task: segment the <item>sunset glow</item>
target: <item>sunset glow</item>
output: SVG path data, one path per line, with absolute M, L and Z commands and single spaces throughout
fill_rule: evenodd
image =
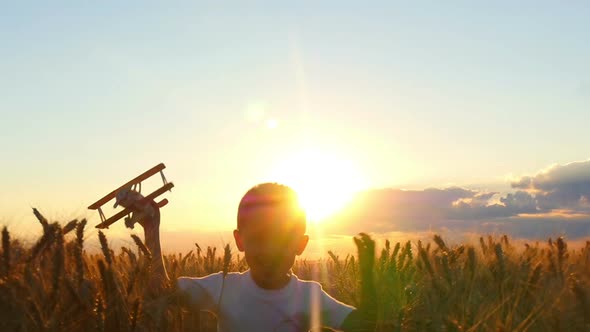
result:
M 317 223 L 344 207 L 358 190 L 362 189 L 365 181 L 362 172 L 349 160 L 320 150 L 308 150 L 294 154 L 277 164 L 273 178 L 278 182 L 291 186 L 298 192 L 301 202 L 307 213 L 309 221 Z
M 113 4 L 57 6 L 48 2 L 32 4 L 10 1 L 3 7 L 1 67 L 4 78 L 0 96 L 3 189 L 0 193 L 0 226 L 7 225 L 12 235 L 43 231 L 30 207 L 38 208 L 49 220 L 87 219 L 90 226 L 101 222 L 98 214 L 86 208 L 93 202 L 140 173 L 162 162 L 167 166 L 166 176 L 175 185 L 162 212 L 162 231 L 169 234 L 164 249 L 193 249 L 193 237 L 208 231 L 226 234 L 234 230 L 237 204 L 248 188 L 267 181 L 289 184 L 299 192 L 312 226 L 337 235 L 353 235 L 357 232 L 425 232 L 436 228 L 471 232 L 502 231 L 521 237 L 546 239 L 556 233 L 582 238 L 590 237 L 590 157 L 587 149 L 590 93 L 590 43 L 585 43 L 590 26 L 590 7 L 584 2 L 527 5 L 497 2 L 481 5 L 454 5 L 435 1 L 425 5 L 383 3 L 379 6 L 334 2 L 275 2 L 271 5 L 236 2 L 230 6 L 189 3 L 177 7 L 163 2 L 142 6 Z M 142 184 L 145 192 L 158 189 L 162 182 L 155 178 Z M 125 225 L 117 223 L 108 231 L 129 238 Z M 207 234 L 200 244 L 220 245 L 221 237 Z M 110 205 L 103 209 L 108 217 L 121 210 Z M 329 251 L 337 245 L 324 243 Z

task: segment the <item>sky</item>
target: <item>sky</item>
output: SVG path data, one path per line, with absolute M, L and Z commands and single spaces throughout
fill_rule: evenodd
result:
M 572 0 L 566 4 L 545 1 L 447 2 L 436 1 L 355 3 L 346 1 L 254 2 L 221 5 L 215 2 L 168 2 L 34 3 L 3 3 L 0 24 L 0 139 L 2 186 L 0 193 L 0 222 L 23 235 L 38 227 L 30 209 L 35 206 L 53 221 L 87 217 L 92 225 L 99 218 L 86 207 L 123 183 L 160 162 L 166 163 L 166 177 L 175 184 L 163 213 L 163 231 L 173 234 L 191 232 L 224 232 L 233 229 L 238 199 L 254 184 L 266 181 L 293 182 L 316 207 L 331 194 L 377 189 L 370 198 L 389 190 L 408 189 L 392 196 L 427 195 L 426 188 L 436 188 L 444 194 L 456 187 L 465 191 L 443 200 L 446 209 L 427 223 L 447 227 L 447 220 L 509 222 L 524 218 L 548 220 L 557 216 L 589 220 L 584 200 L 590 197 L 589 181 L 590 101 L 590 3 Z M 531 207 L 506 212 L 515 196 L 518 191 L 530 195 Z M 357 226 L 395 232 L 399 215 L 386 213 L 390 227 L 381 228 L 366 221 Z M 463 205 L 488 211 L 459 214 L 451 208 Z M 551 188 L 539 189 L 545 178 L 555 179 Z M 357 206 L 358 218 L 374 218 Z M 435 209 L 426 203 L 413 211 Z M 574 191 L 560 191 L 565 182 Z M 116 226 L 112 233 L 127 231 Z M 407 218 L 424 218 L 411 213 Z

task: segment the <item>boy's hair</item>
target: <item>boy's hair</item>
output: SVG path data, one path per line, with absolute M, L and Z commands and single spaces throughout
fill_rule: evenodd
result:
M 301 206 L 296 191 L 285 185 L 277 183 L 263 183 L 255 186 L 248 190 L 239 203 L 237 218 L 237 225 L 238 229 L 242 229 L 250 221 L 245 215 L 249 209 L 267 206 L 272 206 L 287 205 L 288 208 L 292 208 L 292 212 L 290 216 L 285 216 L 284 222 L 291 222 L 296 230 L 305 233 L 306 227 L 306 216 L 305 212 Z

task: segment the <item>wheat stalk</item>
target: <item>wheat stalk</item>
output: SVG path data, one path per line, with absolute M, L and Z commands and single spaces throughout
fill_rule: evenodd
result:
M 86 219 L 84 219 L 78 223 L 76 227 L 76 237 L 74 255 L 75 259 L 74 259 L 76 270 L 76 279 L 78 283 L 78 287 L 80 288 L 84 279 L 84 273 L 83 250 L 83 246 L 84 240 L 83 235 L 85 226 L 87 222 Z
M 98 234 L 101 247 L 101 249 L 108 265 L 111 266 L 113 261 L 106 237 L 102 231 L 99 231 Z
M 130 328 L 131 332 L 135 331 L 137 327 L 137 323 L 139 315 L 139 312 L 140 300 L 138 297 L 134 302 L 133 304 L 131 317 Z
M 145 256 L 150 257 L 151 257 L 151 253 L 149 249 L 147 248 L 143 242 L 137 235 L 133 234 L 131 236 L 134 241 L 138 247 L 141 253 L 142 252 Z
M 75 219 L 69 222 L 64 226 L 62 230 L 64 235 L 69 233 L 71 231 L 75 229 L 78 223 L 78 221 L 79 220 Z
M 104 332 L 105 330 L 105 324 L 104 309 L 101 297 L 100 298 L 100 294 L 96 299 L 94 312 L 95 316 L 96 324 L 96 330 L 100 332 Z
M 2 230 L 2 238 L 3 260 L 3 269 L 4 277 L 7 278 L 10 274 L 10 235 L 8 230 L 6 226 L 4 226 Z
M 45 231 L 49 225 L 49 224 L 46 218 L 35 208 L 33 208 L 33 212 L 38 221 L 40 222 L 44 230 Z
M 225 277 L 229 271 L 230 264 L 232 259 L 231 249 L 229 244 L 226 244 L 226 245 L 224 248 L 223 268 L 223 275 L 225 279 Z

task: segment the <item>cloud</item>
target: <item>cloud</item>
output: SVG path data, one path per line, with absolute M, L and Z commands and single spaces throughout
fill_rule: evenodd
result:
M 563 165 L 555 165 L 532 176 L 524 176 L 511 183 L 514 192 L 504 193 L 480 191 L 457 187 L 437 189 L 413 190 L 387 189 L 369 190 L 359 194 L 347 208 L 326 223 L 336 228 L 344 229 L 351 233 L 366 231 L 381 233 L 394 231 L 411 232 L 446 229 L 453 231 L 488 232 L 504 232 L 521 237 L 545 237 L 562 233 L 577 238 L 590 235 L 590 160 Z
M 526 191 L 535 195 L 538 208 L 542 211 L 550 211 L 556 209 L 573 209 L 573 210 L 590 212 L 590 160 L 575 162 L 564 165 L 555 165 L 532 176 L 526 176 L 516 180 L 512 183 L 512 187 Z
M 537 217 L 529 217 L 525 218 L 521 217 L 515 217 L 490 221 L 482 223 L 478 228 L 478 233 L 508 234 L 516 238 L 541 239 L 546 239 L 550 237 L 564 236 L 570 239 L 576 239 L 587 238 L 590 234 L 590 219 L 586 217 L 574 220 L 567 220 L 563 218 L 557 218 L 550 216 L 541 216 Z
M 391 222 L 395 221 L 398 227 L 406 227 L 411 230 L 415 227 L 414 223 L 418 220 L 425 225 L 435 223 L 439 220 L 447 218 L 453 203 L 458 200 L 474 197 L 478 192 L 467 189 L 455 187 L 443 189 L 430 188 L 423 190 L 411 190 L 389 189 L 369 190 L 358 194 L 348 207 L 333 219 L 340 219 L 337 224 L 341 227 L 344 223 L 351 225 L 359 221 L 363 223 L 371 222 L 371 229 L 379 232 L 384 231 L 392 231 Z

